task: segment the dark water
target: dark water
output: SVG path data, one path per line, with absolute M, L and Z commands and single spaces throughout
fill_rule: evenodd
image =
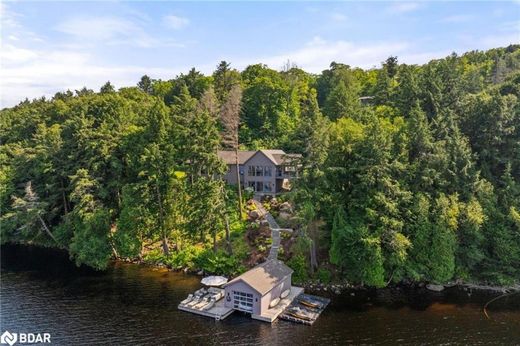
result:
M 251 320 L 248 316 L 237 313 L 220 322 L 176 310 L 177 303 L 198 287 L 200 278 L 136 265 L 118 263 L 104 273 L 97 273 L 85 268 L 78 269 L 67 260 L 67 255 L 42 249 L 3 245 L 1 260 L 1 331 L 51 333 L 53 345 L 149 345 L 176 344 L 288 345 L 378 344 L 382 345 L 405 344 L 470 344 L 509 345 L 520 344 L 520 295 L 498 300 L 489 307 L 490 320 L 482 312 L 482 307 L 493 295 L 472 292 L 471 296 L 462 290 L 451 289 L 441 293 L 385 291 L 370 292 L 352 297 L 348 294 L 336 298 L 312 327 L 281 321 L 271 324 Z

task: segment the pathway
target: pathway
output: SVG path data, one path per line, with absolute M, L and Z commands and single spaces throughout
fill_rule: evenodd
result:
M 280 228 L 280 227 L 274 218 L 264 207 L 260 201 L 254 200 L 254 202 L 261 216 L 263 216 L 268 223 L 271 230 L 272 245 L 269 252 L 268 259 L 269 260 L 273 259 L 277 259 L 278 254 L 278 250 L 280 246 L 281 239 L 280 232 L 284 231 L 292 234 L 292 229 Z

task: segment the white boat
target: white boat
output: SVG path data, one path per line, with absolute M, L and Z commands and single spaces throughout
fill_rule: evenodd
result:
M 274 307 L 279 303 L 281 299 L 280 298 L 276 298 L 270 302 L 269 307 L 269 308 L 273 308 Z
M 280 298 L 283 299 L 287 297 L 290 293 L 290 288 L 286 290 L 281 293 Z
M 180 305 L 184 305 L 187 304 L 192 301 L 193 297 L 193 294 L 189 294 L 187 298 L 180 302 Z

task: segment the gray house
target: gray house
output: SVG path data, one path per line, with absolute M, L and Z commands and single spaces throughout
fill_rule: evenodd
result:
M 281 296 L 283 292 L 291 289 L 291 278 L 293 270 L 287 266 L 280 260 L 275 259 L 264 262 L 232 280 L 225 285 L 225 306 L 233 309 L 250 313 L 254 316 L 260 316 L 268 311 L 270 303 Z
M 239 169 L 241 184 L 244 188 L 250 188 L 254 191 L 256 195 L 276 195 L 281 192 L 289 190 L 291 180 L 297 178 L 298 172 L 299 162 L 301 158 L 301 154 L 287 154 L 282 150 L 260 150 L 256 151 L 238 151 L 238 157 Z M 218 155 L 227 164 L 228 168 L 224 178 L 228 184 L 237 185 L 236 164 L 235 151 L 219 151 Z

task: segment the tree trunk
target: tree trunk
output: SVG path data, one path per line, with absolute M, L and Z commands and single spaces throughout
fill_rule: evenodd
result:
M 216 253 L 217 251 L 217 233 L 216 229 L 214 230 L 213 231 L 213 252 Z
M 49 236 L 58 244 L 60 244 L 59 243 L 49 229 L 46 224 L 42 217 L 38 214 L 39 221 L 40 221 L 44 229 Z
M 64 180 L 60 179 L 61 188 L 62 192 L 62 196 L 64 208 L 64 213 L 65 215 L 68 214 L 68 208 L 67 201 L 65 193 L 65 189 L 64 186 L 63 181 Z
M 310 260 L 311 272 L 315 272 L 313 271 L 318 267 L 317 256 L 317 248 L 315 238 L 316 240 L 316 225 L 314 222 L 310 222 L 309 226 L 311 243 L 310 246 Z
M 227 214 L 225 216 L 226 235 L 226 245 L 228 254 L 231 255 L 233 254 L 230 238 L 230 229 L 229 220 Z
M 162 236 L 162 243 L 163 251 L 165 256 L 169 256 L 168 240 L 167 237 L 164 227 L 164 212 L 162 204 L 162 200 L 158 184 L 156 181 L 156 191 L 159 209 L 159 220 L 160 228 Z
M 239 209 L 239 218 L 241 221 L 242 217 L 242 209 L 243 211 L 242 199 L 241 184 L 239 167 L 238 144 L 239 143 L 236 143 L 235 150 L 235 156 L 236 172 L 237 180 Z

